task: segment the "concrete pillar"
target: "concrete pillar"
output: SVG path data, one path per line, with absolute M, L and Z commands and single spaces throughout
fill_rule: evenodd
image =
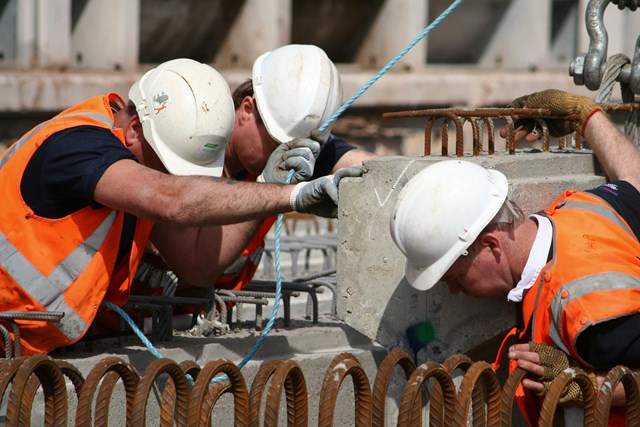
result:
M 356 56 L 355 61 L 360 65 L 367 68 L 381 68 L 389 62 L 427 27 L 427 20 L 428 0 L 385 0 L 371 28 Z M 426 40 L 424 39 L 407 53 L 396 66 L 402 69 L 419 69 L 423 67 L 426 61 Z
M 551 0 L 540 0 L 536 1 L 522 0 L 510 0 L 503 15 L 495 17 L 495 28 L 482 56 L 479 61 L 480 66 L 490 67 L 499 66 L 517 68 L 537 69 L 548 64 L 550 60 L 549 56 L 551 31 Z M 535 19 L 530 19 L 526 17 L 535 17 Z
M 451 295 L 445 287 L 438 285 L 426 292 L 415 291 L 404 279 L 405 258 L 392 242 L 389 230 L 389 218 L 399 192 L 409 179 L 425 167 L 443 157 L 386 157 L 365 162 L 366 172 L 362 178 L 343 180 L 340 187 L 338 267 L 338 316 L 352 327 L 390 349 L 399 347 L 408 348 L 406 329 L 418 322 L 429 321 L 433 328 L 436 338 L 421 352 L 421 358 L 442 361 L 452 354 L 468 351 L 491 339 L 514 324 L 516 306 L 505 301 L 478 300 L 464 295 Z M 604 178 L 595 174 L 593 157 L 588 154 L 546 153 L 529 154 L 521 153 L 512 156 L 502 155 L 467 158 L 484 166 L 502 171 L 509 179 L 512 198 L 529 214 L 545 207 L 565 189 L 582 189 L 591 188 L 604 183 Z
M 80 11 L 76 14 L 72 39 L 72 48 L 73 64 L 78 67 L 85 67 L 104 70 L 135 70 L 138 66 L 140 9 L 139 0 L 88 0 Z
M 7 63 L 21 69 L 34 68 L 46 68 L 53 69 L 69 67 L 71 15 L 71 0 L 7 0 L 0 11 L 0 63 Z
M 291 0 L 276 0 L 267 2 L 259 0 L 245 0 L 244 4 L 214 59 L 214 67 L 251 67 L 254 61 L 260 54 L 286 44 L 290 44 L 291 30 Z

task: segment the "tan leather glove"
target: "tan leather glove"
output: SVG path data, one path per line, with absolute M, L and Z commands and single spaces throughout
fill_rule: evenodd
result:
M 549 346 L 543 343 L 530 342 L 529 345 L 530 350 L 537 353 L 540 357 L 540 365 L 544 367 L 544 374 L 538 379 L 544 386 L 544 390 L 538 395 L 543 396 L 548 392 L 550 385 L 557 376 L 566 369 L 572 367 L 580 367 L 584 369 L 578 362 L 559 349 Z M 584 402 L 580 386 L 573 380 L 562 392 L 559 402 L 561 406 L 584 406 Z M 596 377 L 594 372 L 585 371 L 591 380 L 597 391 L 597 384 Z
M 582 134 L 589 118 L 601 108 L 594 101 L 587 97 L 580 95 L 569 93 L 554 89 L 544 90 L 520 97 L 513 101 L 510 106 L 518 108 L 547 109 L 555 114 L 562 115 L 573 115 L 577 116 L 574 120 L 558 119 L 546 119 L 549 126 L 550 135 L 557 137 L 563 136 L 573 132 L 578 132 Z

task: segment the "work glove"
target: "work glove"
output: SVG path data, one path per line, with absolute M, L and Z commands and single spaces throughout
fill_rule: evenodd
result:
M 617 4 L 617 7 L 621 10 L 628 6 L 631 11 L 635 11 L 640 3 L 640 0 L 611 0 L 612 3 Z
M 316 160 L 321 150 L 321 144 L 317 141 L 307 138 L 297 138 L 288 142 L 280 144 L 271 154 L 261 175 L 257 178 L 257 182 L 276 183 L 287 183 L 288 174 L 291 169 L 295 171 L 291 179 L 290 183 L 295 184 L 308 180 L 312 177 Z
M 538 354 L 540 358 L 539 364 L 544 367 L 544 375 L 538 379 L 544 386 L 544 390 L 538 394 L 543 397 L 548 391 L 553 380 L 562 372 L 566 369 L 572 367 L 579 367 L 583 368 L 577 361 L 569 356 L 564 352 L 558 349 L 542 343 L 529 342 L 529 346 L 530 350 Z M 566 386 L 561 394 L 559 402 L 561 406 L 569 407 L 572 406 L 585 406 L 580 387 L 574 380 Z M 597 384 L 596 377 L 594 372 L 586 372 L 591 380 L 597 392 Z
M 550 89 L 543 91 L 534 93 L 520 97 L 513 101 L 509 106 L 517 108 L 548 109 L 554 114 L 563 115 L 575 115 L 576 117 L 572 119 L 557 119 L 549 118 L 545 119 L 549 128 L 550 135 L 557 137 L 563 136 L 573 132 L 577 132 L 583 134 L 587 121 L 594 113 L 600 109 L 596 103 L 588 97 L 569 93 L 554 89 Z M 518 125 L 530 126 L 531 120 L 524 119 L 518 121 Z
M 345 177 L 360 177 L 363 172 L 362 166 L 352 166 L 345 168 L 339 169 L 335 174 L 322 177 L 309 182 L 298 183 L 294 188 L 290 197 L 290 203 L 293 210 L 298 212 L 309 213 L 327 218 L 337 218 L 338 188 L 341 179 Z

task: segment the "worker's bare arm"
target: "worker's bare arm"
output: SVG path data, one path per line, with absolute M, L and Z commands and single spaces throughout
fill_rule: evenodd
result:
M 640 150 L 607 118 L 605 114 L 601 112 L 596 112 L 589 120 L 585 128 L 585 138 L 609 178 L 613 180 L 615 179 L 624 180 L 630 183 L 640 191 Z
M 262 218 L 275 213 L 291 211 L 289 198 L 293 187 L 275 184 L 259 184 L 197 176 L 172 176 L 143 166 L 132 160 L 120 160 L 107 168 L 96 187 L 94 197 L 97 202 L 115 209 L 126 211 L 138 217 L 161 223 L 171 223 L 183 226 L 197 226 L 220 225 Z
M 332 172 L 335 173 L 339 169 L 353 165 L 361 165 L 365 161 L 377 157 L 377 155 L 363 150 L 356 149 L 346 152 L 338 161 L 334 166 Z
M 157 224 L 154 228 L 151 236 L 151 240 L 160 252 L 167 265 L 180 277 L 193 286 L 212 286 L 215 281 L 240 255 L 258 229 L 261 221 L 249 221 L 243 223 L 221 226 L 199 227 L 181 227 L 170 224 Z

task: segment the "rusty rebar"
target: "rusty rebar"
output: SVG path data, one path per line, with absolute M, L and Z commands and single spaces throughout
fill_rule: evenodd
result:
M 483 150 L 483 134 L 486 129 L 488 144 L 488 154 L 492 156 L 495 152 L 494 130 L 495 132 L 494 120 L 501 119 L 506 121 L 505 137 L 506 151 L 510 154 L 515 154 L 515 135 L 516 131 L 514 121 L 524 119 L 533 120 L 536 126 L 540 125 L 543 151 L 548 152 L 550 148 L 550 135 L 546 119 L 575 120 L 577 115 L 558 115 L 547 109 L 515 108 L 509 107 L 490 107 L 471 109 L 445 108 L 383 113 L 383 119 L 403 118 L 426 117 L 424 141 L 424 156 L 431 156 L 432 133 L 435 122 L 442 119 L 441 134 L 441 156 L 449 156 L 448 144 L 449 146 L 448 135 L 449 123 L 453 122 L 456 126 L 456 139 L 455 156 L 460 157 L 464 156 L 464 144 L 463 127 L 466 120 L 471 123 L 473 136 L 472 143 L 472 156 L 479 156 Z M 640 109 L 640 103 L 599 104 L 605 112 L 627 112 Z M 576 135 L 576 149 L 580 150 L 582 146 L 580 136 Z M 566 145 L 565 138 L 561 138 L 559 144 L 562 150 Z
M 403 350 L 395 350 L 388 354 L 378 368 L 374 383 L 372 395 L 372 421 L 373 427 L 384 427 L 385 421 L 385 411 L 387 392 L 389 382 L 394 371 L 397 366 L 401 366 L 407 381 L 416 368 L 415 363 L 409 354 Z
M 321 390 L 320 401 L 318 427 L 333 427 L 335 405 L 340 387 L 344 379 L 348 376 L 352 377 L 354 387 L 355 411 L 355 426 L 359 427 L 371 425 L 371 392 L 368 379 L 365 373 L 356 357 L 349 353 L 342 353 L 334 358 L 326 372 Z
M 72 382 L 77 398 L 76 426 L 105 426 L 114 424 L 108 413 L 116 383 L 123 381 L 126 402 L 126 425 L 145 426 L 150 390 L 160 377 L 169 376 L 164 386 L 159 410 L 161 426 L 207 426 L 221 421 L 212 419 L 213 408 L 224 393 L 234 393 L 234 426 L 277 426 L 283 389 L 285 393 L 288 426 L 303 426 L 308 424 L 308 399 L 304 374 L 294 360 L 268 361 L 263 363 L 255 377 L 249 394 L 242 374 L 232 362 L 222 359 L 209 362 L 201 369 L 193 360 L 178 364 L 168 358 L 153 361 L 140 376 L 131 365 L 116 357 L 108 357 L 98 362 L 84 379 L 78 369 L 66 361 L 56 361 L 44 355 L 39 355 L 0 361 L 0 401 L 9 389 L 6 420 L 8 426 L 28 425 L 31 421 L 34 398 L 41 389 L 44 399 L 44 419 L 46 425 L 67 425 L 68 411 L 65 377 Z M 381 363 L 371 392 L 367 376 L 356 357 L 348 353 L 338 354 L 327 368 L 321 390 L 318 426 L 334 425 L 336 399 L 343 380 L 349 375 L 354 383 L 355 426 L 384 426 L 387 387 L 396 367 L 400 366 L 408 378 L 403 390 L 397 421 L 398 426 L 422 426 L 422 388 L 431 381 L 429 409 L 429 426 L 466 426 L 470 419 L 473 426 L 511 426 L 515 392 L 527 372 L 519 368 L 514 370 L 501 389 L 495 371 L 485 362 L 474 362 L 465 355 L 453 355 L 443 363 L 427 362 L 416 368 L 412 359 L 406 352 L 398 350 L 390 353 Z M 544 399 L 540 415 L 540 426 L 553 425 L 562 391 L 573 380 L 580 386 L 585 404 L 584 425 L 606 425 L 616 387 L 622 384 L 625 392 L 628 420 L 640 419 L 640 380 L 634 371 L 621 366 L 611 369 L 597 392 L 588 376 L 580 369 L 568 370 L 559 375 L 552 383 Z M 457 392 L 452 378 L 460 374 L 464 376 Z M 224 372 L 226 379 L 212 383 L 213 378 Z M 259 424 L 264 394 L 264 424 Z

